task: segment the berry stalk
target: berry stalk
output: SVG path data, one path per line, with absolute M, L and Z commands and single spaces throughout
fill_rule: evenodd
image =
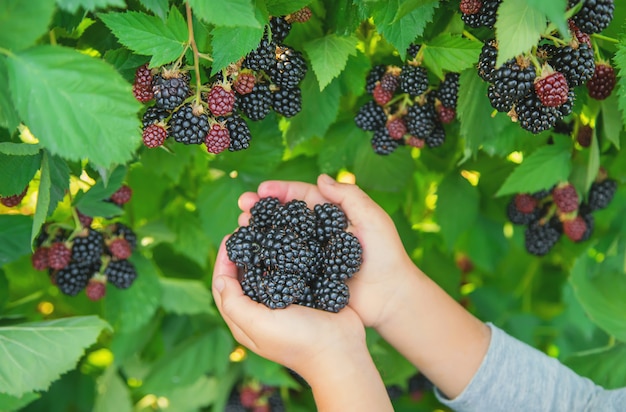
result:
M 196 77 L 196 93 L 195 100 L 198 105 L 201 101 L 201 79 L 199 66 L 199 62 L 200 54 L 196 44 L 194 34 L 191 8 L 188 2 L 185 2 L 187 21 L 188 28 L 189 38 L 188 42 L 191 47 L 193 52 L 194 62 L 194 70 Z

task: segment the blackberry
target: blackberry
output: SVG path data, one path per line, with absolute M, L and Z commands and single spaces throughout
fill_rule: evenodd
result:
M 398 140 L 392 139 L 386 127 L 375 131 L 373 136 L 371 140 L 371 144 L 373 149 L 376 154 L 383 155 L 387 155 L 393 152 L 399 145 Z
M 613 14 L 615 5 L 613 0 L 585 0 L 582 7 L 577 14 L 572 17 L 577 27 L 585 33 L 599 33 L 609 26 L 613 18 Z M 580 0 L 569 0 L 568 7 L 571 8 L 575 6 Z
M 578 215 L 572 219 L 567 219 L 562 222 L 563 226 L 564 234 L 571 240 L 575 242 L 580 242 L 587 231 L 587 225 L 585 221 L 582 216 Z
M 536 134 L 549 129 L 554 126 L 557 120 L 561 115 L 556 108 L 550 108 L 543 105 L 533 89 L 528 95 L 518 101 L 515 105 L 515 114 L 520 125 L 524 129 Z
M 398 86 L 399 82 L 398 74 L 396 72 L 399 70 L 394 70 L 391 68 L 381 77 L 380 81 L 381 87 L 386 91 L 393 93 L 395 92 Z
M 493 107 L 497 110 L 503 112 L 508 112 L 516 101 L 525 96 L 533 87 L 533 83 L 536 77 L 535 70 L 531 67 L 523 67 L 516 63 L 508 62 L 491 74 L 491 82 L 493 83 L 489 88 L 489 96 Z
M 402 139 L 407 132 L 406 124 L 401 116 L 400 117 L 392 118 L 387 122 L 386 127 L 391 138 L 397 140 Z
M 246 412 L 249 410 L 241 404 L 240 394 L 235 384 L 230 393 L 226 404 L 224 407 L 224 412 Z
M 471 27 L 475 28 L 482 27 L 493 28 L 496 21 L 496 16 L 497 10 L 502 0 L 483 0 L 480 9 L 477 13 L 471 14 L 462 14 L 462 19 L 464 23 Z
M 208 106 L 211 113 L 215 116 L 225 116 L 231 113 L 233 109 L 235 101 L 235 94 L 228 84 L 216 84 L 211 87 L 207 98 Z
M 194 113 L 194 109 L 189 102 L 181 107 L 173 113 L 168 123 L 169 129 L 169 136 L 172 136 L 177 142 L 185 144 L 200 144 L 204 143 L 206 135 L 209 129 L 208 115 L 202 113 L 198 114 Z
M 267 38 L 263 38 L 256 49 L 247 54 L 242 63 L 242 68 L 246 68 L 255 71 L 269 71 L 271 66 L 273 66 L 275 61 L 276 47 L 277 49 L 276 43 L 268 41 Z
M 132 86 L 133 94 L 138 101 L 144 103 L 153 99 L 154 98 L 153 85 L 153 77 L 151 71 L 148 67 L 148 64 L 145 64 L 136 69 L 135 74 L 134 81 Z
M 579 206 L 579 197 L 573 185 L 568 183 L 558 185 L 552 190 L 552 194 L 553 200 L 556 206 L 560 212 L 567 213 L 573 212 L 577 210 Z
M 49 247 L 38 247 L 34 252 L 31 257 L 31 262 L 34 269 L 39 271 L 47 269 L 49 266 L 49 261 L 48 257 Z
M 418 53 L 421 48 L 421 44 L 412 43 L 408 46 L 407 51 L 407 60 L 412 60 L 416 59 Z
M 6 207 L 14 207 L 20 204 L 27 192 L 29 185 L 27 185 L 21 193 L 9 196 L 4 197 L 0 195 L 0 203 Z
M 287 21 L 285 17 L 279 16 L 280 17 L 273 16 L 270 20 L 270 26 L 271 38 L 273 42 L 278 43 L 282 43 L 285 39 L 289 33 L 291 29 L 291 22 Z
M 106 286 L 105 282 L 100 280 L 96 280 L 95 278 L 91 278 L 88 283 L 85 289 L 86 294 L 88 298 L 92 301 L 97 301 L 101 299 L 105 296 L 106 292 Z
M 228 129 L 225 124 L 219 123 L 214 123 L 209 130 L 206 136 L 205 140 L 205 144 L 209 153 L 218 154 L 227 149 L 230 145 L 230 138 Z
M 74 261 L 88 264 L 97 261 L 104 252 L 104 239 L 102 233 L 93 229 L 88 229 L 84 236 L 76 236 L 73 240 L 72 249 L 72 260 Z
M 228 239 L 226 242 L 226 248 L 229 259 L 239 267 L 242 268 L 248 268 L 253 266 L 257 266 L 260 262 L 261 243 L 262 239 L 260 234 L 250 227 L 242 226 L 235 231 Z
M 289 15 L 289 20 L 293 22 L 297 22 L 302 23 L 307 22 L 312 16 L 312 12 L 310 8 L 308 7 L 304 7 L 294 12 Z
M 71 263 L 72 259 L 72 250 L 65 245 L 64 241 L 54 241 L 50 246 L 48 253 L 48 261 L 50 268 L 55 269 L 62 269 L 66 267 Z
M 513 107 L 517 100 L 514 96 L 506 92 L 502 92 L 499 87 L 491 83 L 488 87 L 487 95 L 490 102 L 491 106 L 499 112 L 508 113 Z
M 355 117 L 355 122 L 358 127 L 366 131 L 374 131 L 384 127 L 387 119 L 387 116 L 382 108 L 371 99 L 360 108 Z
M 594 54 L 592 48 L 583 42 L 576 49 L 570 46 L 560 47 L 545 47 L 549 58 L 548 61 L 552 68 L 564 75 L 570 88 L 585 84 L 593 76 L 595 67 Z
M 372 93 L 374 100 L 377 104 L 381 106 L 385 106 L 393 97 L 393 92 L 388 91 L 384 89 L 383 88 L 380 82 L 378 82 L 374 89 L 373 93 Z
M 279 309 L 284 308 L 301 298 L 306 287 L 305 281 L 299 276 L 287 273 L 274 274 L 270 272 L 267 276 L 262 277 L 258 286 L 260 293 L 263 297 L 262 303 L 271 309 Z
M 150 126 L 165 120 L 171 113 L 167 110 L 163 109 L 156 106 L 149 106 L 142 117 L 142 123 L 144 129 Z
M 253 266 L 249 267 L 246 267 L 240 284 L 245 295 L 249 297 L 256 302 L 260 302 L 258 287 L 261 280 L 264 276 L 267 276 L 267 274 L 263 268 L 259 266 Z
M 419 372 L 409 378 L 408 383 L 408 389 L 409 393 L 413 396 L 418 393 L 422 393 L 428 391 L 433 391 L 434 387 L 433 383 L 422 373 Z
M 549 224 L 543 224 L 539 221 L 531 223 L 525 231 L 525 248 L 530 253 L 537 256 L 542 256 L 547 254 L 557 242 L 560 236 L 559 231 Z
M 583 32 L 576 26 L 575 22 L 571 19 L 569 19 L 568 22 L 568 26 L 572 35 L 576 38 L 576 39 L 580 44 L 584 43 L 587 44 L 591 49 L 592 45 L 591 40 L 589 34 Z
M 593 128 L 588 125 L 580 125 L 578 131 L 576 135 L 576 139 L 579 144 L 583 147 L 590 147 L 593 137 Z
M 188 73 L 176 71 L 165 71 L 165 73 L 154 75 L 153 89 L 156 106 L 162 109 L 169 110 L 173 110 L 180 106 L 189 95 L 190 92 L 189 83 L 190 78 Z
M 438 104 L 437 106 L 436 104 L 437 117 L 441 123 L 448 124 L 452 122 L 453 122 L 456 117 L 456 110 L 452 108 L 448 108 L 440 104 Z
M 420 149 L 424 147 L 425 143 L 424 139 L 421 139 L 414 136 L 408 136 L 410 137 L 406 140 L 406 144 L 412 147 L 414 147 Z
M 354 275 L 360 268 L 362 261 L 362 248 L 360 242 L 353 234 L 343 231 L 339 231 L 331 236 L 324 247 L 323 256 L 323 265 L 325 269 L 325 275 L 330 279 L 344 281 Z
M 414 136 L 420 138 L 425 139 L 432 133 L 435 128 L 436 118 L 436 113 L 433 105 L 429 101 L 422 106 L 418 103 L 414 104 L 409 108 L 405 117 L 405 120 L 409 133 Z
M 399 77 L 399 88 L 404 93 L 408 93 L 410 96 L 415 97 L 425 93 L 428 88 L 428 74 L 426 69 L 420 66 L 404 65 Z
M 300 304 L 298 305 L 305 306 L 311 308 L 316 308 L 315 299 L 314 292 L 313 294 L 313 289 L 308 285 L 306 285 L 304 289 L 301 297 L 295 303 Z
M 85 288 L 93 274 L 97 269 L 93 263 L 85 263 L 73 261 L 63 269 L 52 273 L 54 277 L 57 286 L 64 295 L 75 296 Z
M 459 82 L 459 74 L 450 72 L 446 74 L 444 79 L 439 86 L 436 92 L 436 96 L 444 107 L 449 108 L 455 109 L 457 105 Z
M 506 209 L 508 219 L 514 224 L 521 225 L 527 225 L 536 221 L 541 218 L 541 210 L 538 208 L 533 208 L 533 210 L 529 212 L 523 212 L 519 210 L 518 205 L 516 205 L 516 199 L 514 196 L 508 204 Z
M 288 229 L 297 236 L 303 238 L 308 238 L 312 236 L 316 233 L 316 220 L 314 212 L 310 209 L 304 201 L 298 200 L 291 200 L 283 205 L 282 207 L 277 209 L 274 218 L 274 225 L 279 228 Z
M 229 151 L 237 151 L 249 148 L 251 137 L 251 133 L 245 120 L 235 113 L 233 115 L 229 116 L 225 119 L 217 119 L 225 122 L 227 129 L 228 127 L 230 138 L 230 144 L 228 148 Z
M 132 189 L 127 185 L 122 185 L 119 189 L 114 192 L 110 197 L 110 201 L 114 203 L 119 206 L 121 206 L 127 203 L 131 200 L 132 196 Z
M 137 273 L 133 264 L 127 260 L 111 260 L 105 268 L 104 273 L 108 281 L 118 288 L 123 289 L 129 288 L 137 277 Z
M 560 106 L 556 108 L 557 110 L 557 121 L 559 120 L 558 117 L 564 117 L 569 115 L 572 111 L 574 106 L 575 100 L 575 93 L 574 89 L 570 89 L 568 93 L 568 97 L 566 101 Z
M 587 81 L 586 85 L 590 97 L 597 100 L 603 100 L 610 96 L 616 84 L 616 76 L 613 67 L 607 63 L 596 63 L 595 70 L 593 76 Z
M 529 194 L 517 194 L 513 200 L 515 204 L 516 209 L 521 212 L 526 214 L 531 213 L 538 207 L 538 199 L 533 196 Z
M 565 103 L 568 99 L 569 89 L 565 76 L 559 72 L 553 72 L 536 80 L 534 84 L 535 91 L 541 102 L 544 106 L 551 107 L 558 107 Z
M 256 83 L 251 93 L 244 95 L 239 95 L 237 99 L 237 104 L 242 113 L 251 120 L 256 121 L 261 120 L 267 116 L 271 109 L 271 93 L 269 87 L 266 83 Z
M 108 243 L 108 250 L 111 256 L 121 260 L 123 259 L 127 259 L 131 256 L 132 252 L 131 246 L 127 240 L 123 238 L 115 238 Z
M 276 113 L 288 118 L 294 116 L 300 112 L 302 107 L 302 96 L 300 88 L 296 87 L 292 89 L 279 89 L 271 93 L 272 101 L 272 107 Z
M 441 124 L 437 123 L 434 128 L 430 135 L 425 138 L 425 142 L 428 147 L 433 148 L 441 146 L 445 141 L 446 136 L 445 134 L 445 130 Z
M 589 208 L 593 211 L 606 208 L 612 200 L 617 189 L 617 181 L 610 179 L 606 179 L 602 181 L 592 183 L 588 195 L 588 202 Z
M 484 43 L 480 53 L 478 62 L 477 66 L 477 70 L 479 77 L 485 81 L 491 82 L 494 73 L 496 69 L 496 63 L 498 51 L 496 47 L 497 43 L 495 39 L 490 39 Z
M 307 65 L 301 53 L 291 48 L 285 46 L 276 48 L 276 59 L 275 64 L 271 66 L 268 73 L 272 82 L 273 83 L 281 88 L 291 89 L 297 87 L 304 77 L 307 71 Z
M 325 311 L 337 313 L 347 305 L 350 297 L 348 286 L 343 282 L 326 278 L 321 278 L 316 281 L 314 289 L 314 295 L 316 307 L 317 308 Z
M 253 89 L 256 82 L 256 78 L 253 72 L 245 71 L 239 73 L 233 84 L 233 88 L 234 88 L 236 92 L 242 95 L 250 93 Z
M 579 241 L 580 243 L 589 239 L 593 233 L 594 227 L 595 227 L 595 223 L 594 218 L 591 212 L 582 212 L 582 209 L 579 213 L 579 214 L 583 219 L 585 223 L 586 228 L 585 231 L 581 237 Z
M 137 236 L 133 230 L 130 227 L 120 222 L 112 224 L 111 231 L 114 237 L 121 237 L 125 239 L 129 244 L 131 248 L 131 251 L 134 251 L 137 245 Z
M 152 148 L 162 146 L 166 139 L 168 135 L 167 130 L 163 126 L 156 124 L 152 124 L 144 129 L 142 133 L 142 140 L 145 146 Z
M 461 0 L 459 7 L 461 12 L 464 14 L 475 14 L 479 13 L 482 7 L 482 0 Z
M 375 65 L 369 72 L 366 78 L 366 91 L 371 94 L 375 88 L 376 84 L 382 77 L 386 71 L 386 65 Z
M 276 271 L 282 274 L 290 274 L 307 276 L 311 273 L 313 268 L 318 264 L 315 260 L 318 256 L 310 250 L 306 241 L 300 239 L 290 231 L 282 229 L 270 229 L 261 240 L 261 250 L 259 255 L 264 266 L 270 271 Z
M 264 230 L 273 227 L 275 218 L 283 207 L 278 198 L 272 197 L 264 197 L 255 203 L 250 210 L 251 218 L 249 224 L 251 226 L 258 230 Z
M 286 408 L 283 400 L 279 390 L 273 390 L 271 394 L 268 398 L 269 411 L 273 412 L 285 412 Z

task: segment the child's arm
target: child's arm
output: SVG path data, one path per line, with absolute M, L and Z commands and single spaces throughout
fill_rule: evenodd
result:
M 293 304 L 287 308 L 272 310 L 244 295 L 237 278 L 237 268 L 227 257 L 223 241 L 216 260 L 213 277 L 213 292 L 216 305 L 237 341 L 259 355 L 290 368 L 303 377 L 311 387 L 319 411 L 335 411 L 340 412 L 352 410 L 392 411 L 392 407 L 382 380 L 368 352 L 363 324 L 356 313 L 347 307 L 336 314 Z

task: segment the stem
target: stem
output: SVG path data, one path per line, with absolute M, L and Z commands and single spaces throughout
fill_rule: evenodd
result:
M 196 103 L 199 104 L 201 99 L 200 97 L 201 79 L 199 65 L 199 52 L 195 41 L 193 27 L 192 16 L 192 12 L 188 2 L 185 3 L 186 8 L 187 24 L 188 26 L 189 38 L 188 42 L 192 49 L 194 57 L 194 71 L 196 75 Z
M 595 39 L 603 40 L 611 43 L 615 43 L 615 44 L 619 43 L 619 40 L 603 35 L 596 33 L 595 33 L 591 35 Z
M 481 41 L 466 30 L 463 30 L 462 35 L 467 38 L 473 41 L 480 42 L 482 42 Z
M 49 33 L 50 44 L 53 45 L 57 45 L 56 37 L 53 30 L 50 30 Z
M 535 68 L 538 75 L 541 73 L 542 67 L 541 63 L 538 60 L 536 56 L 536 51 L 534 48 L 533 52 L 529 53 L 528 52 L 528 57 L 532 63 Z M 536 46 L 533 47 L 536 48 Z
M 568 43 L 563 40 L 554 36 L 555 35 L 547 34 L 543 34 L 542 37 L 553 41 L 556 44 L 562 45 L 566 45 Z
M 2 47 L 0 47 L 0 54 L 3 54 L 9 57 L 13 57 L 14 55 L 11 51 Z

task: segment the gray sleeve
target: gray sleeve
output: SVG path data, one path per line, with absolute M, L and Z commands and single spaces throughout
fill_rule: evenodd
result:
M 462 412 L 479 411 L 483 412 L 508 411 L 574 412 L 583 411 L 622 412 L 626 411 L 626 389 L 606 390 L 586 378 L 581 377 L 555 359 L 508 335 L 500 329 L 489 323 L 492 334 L 491 341 L 487 353 L 478 370 L 468 385 L 458 397 L 451 400 L 435 388 L 435 395 L 443 404 L 456 411 Z

